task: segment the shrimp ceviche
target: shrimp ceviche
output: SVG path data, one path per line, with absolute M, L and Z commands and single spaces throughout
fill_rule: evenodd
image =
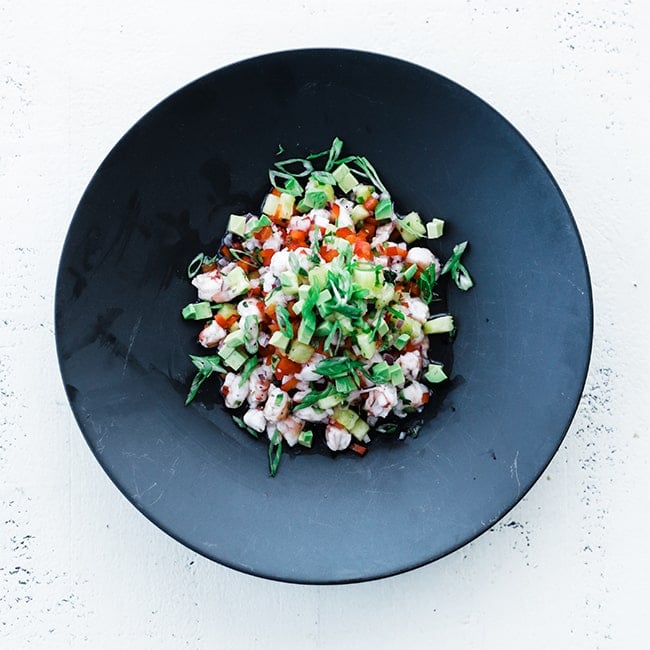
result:
M 434 218 L 425 223 L 415 211 L 399 216 L 389 193 L 366 157 L 342 155 L 342 140 L 335 138 L 329 151 L 277 162 L 269 173 L 272 189 L 263 201 L 261 214 L 231 215 L 220 249 L 213 258 L 201 253 L 189 264 L 188 273 L 199 299 L 183 308 L 182 317 L 203 322 L 197 341 L 211 354 L 190 357 L 197 370 L 185 404 L 191 402 L 208 376 L 218 375 L 226 408 L 238 411 L 232 419 L 251 435 L 268 437 L 268 457 L 271 476 L 276 474 L 284 445 L 311 447 L 320 437 L 333 453 L 349 449 L 363 456 L 373 436 L 397 430 L 400 419 L 422 410 L 437 384 L 448 379 L 442 363 L 429 358 L 430 336 L 452 336 L 456 328 L 451 314 L 435 312 L 437 281 L 447 272 L 462 291 L 474 284 L 461 260 L 467 241 L 457 245 L 444 267 L 422 240 L 437 239 L 443 235 L 444 221 Z

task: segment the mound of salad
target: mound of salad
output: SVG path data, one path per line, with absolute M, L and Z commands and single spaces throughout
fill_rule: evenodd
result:
M 435 313 L 437 282 L 442 274 L 449 274 L 462 291 L 474 286 L 461 258 L 468 242 L 458 244 L 443 267 L 432 251 L 418 240 L 437 239 L 443 235 L 444 221 L 434 218 L 425 223 L 416 211 L 399 216 L 390 194 L 365 156 L 342 156 L 342 141 L 336 137 L 328 150 L 305 157 L 278 161 L 269 172 L 271 190 L 263 201 L 261 214 L 231 215 L 223 241 L 213 258 L 200 252 L 188 266 L 188 273 L 199 297 L 181 311 L 184 318 L 203 322 L 197 341 L 211 354 L 190 357 L 197 370 L 185 403 L 189 405 L 210 375 L 219 377 L 226 408 L 236 411 L 232 419 L 250 435 L 267 437 L 270 475 L 277 472 L 284 445 L 311 447 L 320 436 L 332 452 L 352 451 L 364 455 L 374 435 L 397 429 L 395 422 L 423 409 L 436 385 L 448 379 L 442 363 L 429 358 L 430 336 L 453 336 L 456 327 L 449 313 Z

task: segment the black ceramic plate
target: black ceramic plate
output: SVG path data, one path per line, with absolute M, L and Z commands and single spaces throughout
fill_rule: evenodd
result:
M 537 479 L 558 448 L 574 414 L 585 378 L 591 346 L 592 312 L 588 273 L 579 235 L 565 200 L 544 164 L 517 131 L 492 108 L 462 87 L 426 69 L 384 56 L 343 50 L 304 50 L 262 56 L 221 69 L 181 89 L 142 118 L 113 149 L 94 176 L 77 209 L 62 253 L 56 293 L 56 336 L 62 374 L 74 414 L 94 454 L 116 485 L 141 512 L 176 539 L 220 563 L 252 574 L 289 581 L 315 583 L 360 581 L 398 573 L 437 559 L 478 536 L 512 508 Z M 290 152 L 302 154 L 327 148 L 335 135 L 344 139 L 346 151 L 366 155 L 377 168 L 400 208 L 449 221 L 443 252 L 448 255 L 454 242 L 470 239 L 472 249 L 465 259 L 477 283 L 471 292 L 450 291 L 449 304 L 459 323 L 451 388 L 436 417 L 429 419 L 418 437 L 397 445 L 377 445 L 367 455 L 285 454 L 277 478 L 268 477 L 265 446 L 236 428 L 215 397 L 182 406 L 192 373 L 187 354 L 196 352 L 196 325 L 182 321 L 178 310 L 195 296 L 184 271 L 198 250 L 210 250 L 222 235 L 228 214 L 257 209 L 267 188 L 267 173 L 280 143 Z

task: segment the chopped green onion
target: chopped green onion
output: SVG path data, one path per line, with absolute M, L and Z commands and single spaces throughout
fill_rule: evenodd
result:
M 193 278 L 201 269 L 204 259 L 204 253 L 200 252 L 189 264 L 187 270 L 187 274 L 189 278 Z
M 246 424 L 243 419 L 238 417 L 239 416 L 232 415 L 233 421 L 241 428 L 251 434 L 254 438 L 259 438 L 258 432 L 253 429 Z
M 452 255 L 442 268 L 441 275 L 449 272 L 457 287 L 465 291 L 473 287 L 474 283 L 466 267 L 461 264 L 461 257 L 467 246 L 468 242 L 466 241 L 454 246 Z
M 331 172 L 336 163 L 337 158 L 340 156 L 342 149 L 343 141 L 337 137 L 335 137 L 332 143 L 329 153 L 328 159 L 325 166 L 325 172 Z
M 250 357 L 245 363 L 242 370 L 239 386 L 242 387 L 249 378 L 259 363 L 259 359 L 256 357 Z
M 307 159 L 297 158 L 293 158 L 282 161 L 275 162 L 275 166 L 282 172 L 295 177 L 301 177 L 306 176 L 313 172 L 313 164 Z M 291 171 L 288 167 L 294 166 L 298 164 L 302 165 L 302 170 L 298 172 Z
M 276 475 L 279 465 L 282 452 L 282 437 L 276 429 L 269 443 L 268 451 L 268 455 L 270 475 L 273 477 Z
M 273 170 L 269 170 L 269 178 L 273 187 L 281 192 L 289 194 L 293 196 L 300 196 L 303 192 L 301 185 L 294 177 L 286 173 Z M 284 179 L 284 185 L 280 185 L 276 179 Z
M 283 306 L 278 304 L 276 307 L 276 314 L 278 325 L 282 334 L 289 339 L 293 339 L 293 328 L 290 321 L 290 316 L 288 310 Z

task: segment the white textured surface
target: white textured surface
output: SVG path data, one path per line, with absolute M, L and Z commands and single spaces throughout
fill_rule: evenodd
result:
M 650 532 L 649 401 L 645 387 L 650 366 L 648 347 L 648 207 L 650 203 L 650 126 L 649 122 L 650 4 L 643 2 L 489 2 L 259 2 L 87 2 L 35 3 L 1 0 L 0 13 L 0 648 L 79 648 L 487 648 L 643 648 L 650 566 L 647 542 Z M 224 64 L 267 51 L 318 45 L 374 50 L 411 60 L 447 75 L 482 96 L 517 126 L 549 165 L 572 207 L 588 254 L 594 287 L 596 324 L 592 363 L 583 404 L 561 450 L 532 492 L 498 526 L 455 554 L 409 574 L 373 583 L 335 587 L 306 587 L 273 583 L 238 574 L 195 555 L 161 533 L 120 496 L 89 452 L 72 418 L 58 374 L 53 341 L 53 297 L 55 269 L 71 215 L 92 173 L 123 132 L 155 103 L 185 83 Z

